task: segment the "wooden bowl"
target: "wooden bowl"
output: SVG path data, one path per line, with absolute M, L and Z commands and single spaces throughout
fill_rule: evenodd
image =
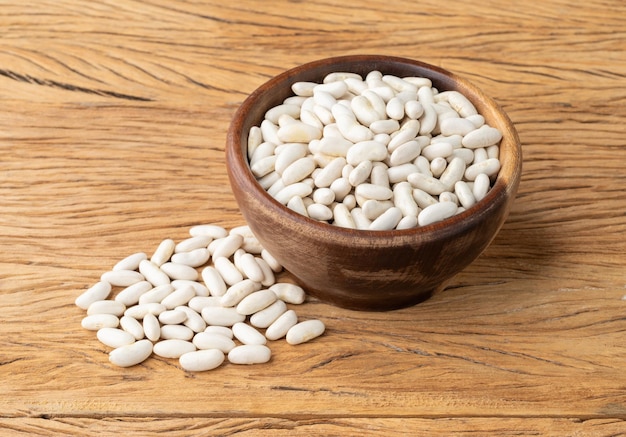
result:
M 297 280 L 311 294 L 326 302 L 348 309 L 381 311 L 411 306 L 430 297 L 433 292 L 444 288 L 446 282 L 476 259 L 491 242 L 505 221 L 519 184 L 522 158 L 518 135 L 510 119 L 495 102 L 472 84 L 443 69 L 413 60 L 386 56 L 357 55 L 324 59 L 305 64 L 279 74 L 261 86 L 246 99 L 235 114 L 228 132 L 226 148 L 227 168 L 233 192 L 245 219 L 262 244 Z M 484 199 L 462 213 L 438 223 L 406 230 L 380 231 L 353 230 L 319 222 L 292 211 L 275 200 L 259 185 L 249 168 L 246 151 L 248 130 L 263 120 L 265 112 L 292 94 L 291 85 L 299 81 L 321 82 L 324 76 L 332 72 L 355 72 L 364 76 L 373 70 L 398 76 L 419 76 L 431 79 L 433 86 L 440 90 L 458 90 L 470 100 L 489 125 L 496 127 L 503 133 L 500 149 L 501 168 L 493 186 Z

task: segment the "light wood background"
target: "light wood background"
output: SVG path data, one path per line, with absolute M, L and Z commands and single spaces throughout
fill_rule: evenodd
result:
M 626 273 L 626 122 L 626 3 L 620 0 L 534 0 L 525 2 L 491 1 L 322 1 L 100 0 L 42 0 L 31 2 L 0 0 L 0 425 L 3 435 L 308 435 L 494 435 L 603 436 L 626 435 Z M 313 300 L 298 309 L 302 317 L 318 317 L 327 324 L 327 333 L 312 343 L 295 347 L 277 341 L 271 363 L 254 366 L 227 365 L 199 375 L 182 372 L 175 360 L 151 358 L 142 365 L 123 370 L 108 364 L 107 349 L 79 325 L 84 313 L 72 302 L 120 258 L 138 251 L 152 252 L 163 238 L 184 239 L 191 225 L 214 222 L 228 227 L 243 224 L 226 178 L 223 143 L 232 114 L 246 96 L 270 77 L 298 64 L 331 55 L 377 53 L 409 57 L 444 67 L 476 83 L 504 107 L 516 125 L 523 144 L 524 168 L 519 194 L 508 220 L 493 244 L 442 293 L 415 307 L 386 313 L 349 312 Z

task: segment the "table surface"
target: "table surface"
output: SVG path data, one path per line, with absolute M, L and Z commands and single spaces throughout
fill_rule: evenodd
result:
M 620 0 L 444 2 L 430 0 L 392 3 L 374 0 L 337 2 L 168 0 L 79 2 L 75 0 L 43 0 L 36 3 L 0 0 L 0 293 L 0 424 L 4 435 L 308 435 L 615 435 L 626 432 L 626 303 L 621 299 L 626 293 L 626 198 L 622 184 L 626 177 L 626 3 Z M 503 228 L 483 255 L 452 280 L 448 288 L 420 305 L 396 311 L 376 313 L 346 311 L 312 299 L 297 309 L 302 318 L 321 318 L 328 328 L 324 336 L 297 348 L 277 340 L 270 363 L 252 366 L 226 364 L 208 373 L 184 373 L 176 360 L 152 358 L 137 367 L 122 369 L 109 364 L 108 351 L 91 332 L 80 328 L 84 313 L 73 300 L 123 257 L 137 251 L 152 252 L 163 238 L 183 240 L 193 224 L 216 223 L 228 228 L 244 224 L 228 183 L 224 155 L 225 135 L 234 112 L 248 94 L 272 76 L 302 63 L 332 55 L 375 53 L 409 57 L 446 68 L 474 82 L 501 105 L 515 123 L 523 145 L 524 167 L 518 196 Z

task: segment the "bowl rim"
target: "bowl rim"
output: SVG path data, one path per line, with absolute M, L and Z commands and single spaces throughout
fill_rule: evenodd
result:
M 294 225 L 321 236 L 330 234 L 340 238 L 350 239 L 354 245 L 360 243 L 370 245 L 377 241 L 381 247 L 401 240 L 414 244 L 416 237 L 423 241 L 433 241 L 443 237 L 464 232 L 480 219 L 484 215 L 490 213 L 509 197 L 515 195 L 521 174 L 522 161 L 521 146 L 518 134 L 510 118 L 497 102 L 472 83 L 454 73 L 439 67 L 416 60 L 397 56 L 362 54 L 330 57 L 314 60 L 286 70 L 271 78 L 259 86 L 243 101 L 234 114 L 227 134 L 226 149 L 227 168 L 232 181 L 237 176 L 243 190 L 255 194 L 258 201 L 271 211 L 292 221 Z M 513 149 L 508 155 L 507 161 L 503 163 L 495 180 L 486 196 L 471 207 L 451 217 L 428 225 L 399 230 L 369 230 L 346 228 L 315 220 L 290 209 L 273 198 L 259 183 L 251 171 L 247 154 L 243 152 L 247 147 L 247 132 L 243 132 L 244 121 L 257 100 L 278 85 L 290 85 L 298 81 L 299 73 L 322 67 L 337 64 L 369 63 L 373 66 L 369 71 L 379 69 L 389 63 L 406 66 L 427 72 L 426 78 L 455 85 L 442 90 L 462 89 L 471 93 L 462 92 L 476 107 L 491 107 L 497 115 L 499 122 L 506 127 L 502 140 L 508 139 Z M 320 84 L 323 77 L 326 73 L 320 75 Z

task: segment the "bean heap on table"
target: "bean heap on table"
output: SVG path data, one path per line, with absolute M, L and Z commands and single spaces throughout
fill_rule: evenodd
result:
M 209 224 L 190 228 L 190 237 L 176 244 L 172 239 L 163 239 L 150 258 L 143 252 L 132 254 L 120 261 L 109 271 L 103 273 L 99 281 L 79 296 L 74 303 L 88 312 L 81 325 L 86 329 L 97 331 L 97 338 L 110 349 L 109 360 L 117 366 L 128 367 L 141 363 L 153 354 L 165 358 L 179 359 L 180 366 L 186 371 L 204 371 L 219 367 L 226 359 L 233 364 L 267 363 L 272 357 L 268 342 L 284 338 L 292 345 L 306 342 L 323 334 L 326 328 L 322 321 L 314 319 L 299 321 L 296 312 L 287 306 L 303 304 L 306 298 L 304 290 L 295 284 L 276 281 L 276 275 L 284 269 L 262 246 L 246 225 L 228 231 L 221 226 Z

